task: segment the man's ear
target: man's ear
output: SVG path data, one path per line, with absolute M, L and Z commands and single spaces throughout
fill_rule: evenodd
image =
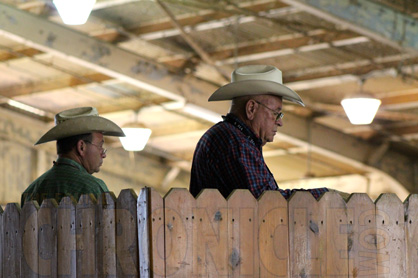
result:
M 86 149 L 86 142 L 82 140 L 80 140 L 77 142 L 76 149 L 77 153 L 81 155 L 83 155 L 85 153 Z
M 252 100 L 247 101 L 245 108 L 246 112 L 247 119 L 249 120 L 253 120 L 255 116 L 255 114 L 257 110 L 256 103 L 255 101 L 251 99 Z

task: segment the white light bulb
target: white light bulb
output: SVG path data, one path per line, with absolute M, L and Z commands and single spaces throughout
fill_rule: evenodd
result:
M 377 99 L 373 98 L 358 97 L 356 98 L 352 98 L 342 99 L 341 103 L 351 123 L 355 125 L 361 125 L 370 124 L 373 120 L 381 103 L 381 101 Z
M 96 0 L 53 0 L 54 5 L 55 5 L 60 16 L 64 23 L 68 25 L 80 25 L 85 24 L 92 10 Z
M 122 129 L 126 136 L 124 137 L 119 137 L 120 140 L 124 149 L 128 151 L 139 151 L 143 150 L 152 132 L 151 129 L 145 128 L 122 128 Z

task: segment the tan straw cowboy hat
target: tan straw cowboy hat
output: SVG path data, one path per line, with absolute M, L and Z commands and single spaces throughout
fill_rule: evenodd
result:
M 208 101 L 213 101 L 230 100 L 237 97 L 253 95 L 262 95 L 267 94 L 279 96 L 286 100 L 305 106 L 299 95 L 291 89 L 283 85 L 282 76 L 282 72 L 273 66 L 265 65 L 248 65 L 236 69 L 232 74 L 231 82 L 219 88 L 209 97 Z
M 36 145 L 55 140 L 61 139 L 72 136 L 95 132 L 99 132 L 105 135 L 110 136 L 124 137 L 125 135 L 120 127 L 113 122 L 105 118 L 99 116 L 97 109 L 93 107 L 80 107 L 63 111 L 55 115 L 55 126 L 43 135 L 35 144 Z

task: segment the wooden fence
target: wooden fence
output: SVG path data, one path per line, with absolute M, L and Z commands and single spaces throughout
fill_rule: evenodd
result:
M 347 203 L 335 192 L 327 192 L 317 202 L 309 192 L 298 192 L 286 201 L 279 192 L 267 192 L 257 201 L 248 190 L 238 190 L 226 201 L 217 190 L 204 190 L 196 200 L 184 189 L 173 189 L 163 198 L 151 188 L 142 189 L 138 198 L 132 190 L 123 190 L 117 198 L 111 193 L 103 194 L 97 201 L 87 195 L 81 197 L 77 204 L 69 197 L 64 198 L 59 205 L 53 200 L 44 201 L 40 208 L 36 203 L 27 203 L 22 209 L 15 203 L 8 204 L 1 213 L 0 254 L 0 274 L 4 277 L 267 277 L 418 277 L 418 195 L 411 195 L 402 203 L 395 194 L 383 194 L 375 203 L 365 194 L 352 194 Z

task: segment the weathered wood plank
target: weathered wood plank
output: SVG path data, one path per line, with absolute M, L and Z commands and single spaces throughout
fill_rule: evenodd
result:
M 3 276 L 1 277 L 8 278 L 21 277 L 21 269 L 22 247 L 22 233 L 20 227 L 20 208 L 19 204 L 15 203 L 10 203 L 6 205 L 5 210 L 3 214 L 3 221 L 4 243 L 3 248 Z
M 163 199 L 154 189 L 145 189 L 138 198 L 132 190 L 124 190 L 117 200 L 109 193 L 101 195 L 98 203 L 88 195 L 82 196 L 77 204 L 69 197 L 63 198 L 58 208 L 55 200 L 45 200 L 39 210 L 35 202 L 26 203 L 21 212 L 18 204 L 8 204 L 4 212 L 0 209 L 0 277 L 193 277 L 399 277 L 415 277 L 418 272 L 418 195 L 412 195 L 403 203 L 393 194 L 382 194 L 375 205 L 366 194 L 352 194 L 347 204 L 335 191 L 327 193 L 317 202 L 309 192 L 296 192 L 288 202 L 277 191 L 266 191 L 257 202 L 247 190 L 237 190 L 226 201 L 217 190 L 206 189 L 195 200 L 186 189 L 172 189 Z
M 138 244 L 138 236 L 137 232 L 138 228 L 137 223 L 137 196 L 133 189 L 124 189 L 119 194 L 116 205 L 116 220 L 117 224 L 116 229 L 116 239 L 117 271 L 117 278 L 135 278 L 139 277 L 139 267 Z
M 152 188 L 150 194 L 150 198 L 151 220 L 152 242 L 151 240 L 152 254 L 152 258 L 153 266 L 152 273 L 154 278 L 161 277 L 165 277 L 165 253 L 164 230 L 165 225 L 164 218 L 164 204 L 162 198 L 156 190 Z
M 152 267 L 151 252 L 152 252 L 151 247 L 152 233 L 151 229 L 150 208 L 150 188 L 143 188 L 140 192 L 138 199 L 137 215 L 138 227 L 138 249 L 139 255 L 140 277 L 143 278 L 150 278 L 151 276 Z
M 39 233 L 38 237 L 39 245 L 39 258 L 38 256 L 39 274 L 40 276 L 57 277 L 57 207 L 57 203 L 55 199 L 45 199 L 42 204 L 38 212 L 38 223 Z
M 276 191 L 265 191 L 258 201 L 258 210 L 259 264 L 259 277 L 289 277 L 290 273 L 289 264 L 289 237 L 288 233 L 289 227 L 288 208 L 288 204 L 280 192 Z
M 4 256 L 3 252 L 4 240 L 3 217 L 3 209 L 0 205 L 0 277 L 3 277 L 3 264 Z
M 418 194 L 414 194 L 409 196 L 405 203 L 405 207 L 406 221 L 405 225 L 406 243 L 406 266 L 407 278 L 413 278 L 418 276 Z
M 290 248 L 289 252 L 289 256 L 291 264 L 290 269 L 291 277 L 319 277 L 320 273 L 319 252 L 320 247 L 319 234 L 320 225 L 323 225 L 323 219 L 319 217 L 319 210 L 317 202 L 310 192 L 304 191 L 299 191 L 290 197 L 288 204 L 289 214 L 289 244 Z
M 165 268 L 164 225 L 164 207 L 162 198 L 153 188 L 145 188 L 142 189 L 138 198 L 138 219 L 139 231 L 138 235 L 140 264 L 140 277 L 165 277 Z
M 320 221 L 318 221 L 319 231 L 319 258 L 321 274 L 321 277 L 348 277 L 348 242 L 347 207 L 345 202 L 337 192 L 326 192 L 320 199 L 318 203 L 318 209 Z
M 98 277 L 116 277 L 116 198 L 113 193 L 104 193 L 98 198 L 97 211 L 97 221 L 98 225 L 97 244 L 97 255 Z
M 376 239 L 376 230 L 375 205 L 368 195 L 356 193 L 351 195 L 347 205 L 347 216 L 349 231 L 348 229 L 349 275 L 350 278 L 363 277 L 377 277 L 377 262 Z
M 180 278 L 193 276 L 193 247 L 191 243 L 193 239 L 193 211 L 196 205 L 196 201 L 186 188 L 180 189 L 171 189 L 164 198 L 166 231 L 165 230 L 166 253 L 166 273 L 167 277 L 176 277 Z
M 193 235 L 193 275 L 208 277 L 219 277 L 228 275 L 228 254 L 227 249 L 228 243 L 227 202 L 217 189 L 204 189 L 198 196 L 196 200 L 196 208 L 194 212 Z
M 77 248 L 76 239 L 76 200 L 73 198 L 68 196 L 61 199 L 60 203 L 58 207 L 57 222 L 58 231 L 57 238 L 57 244 L 58 276 L 61 277 L 72 278 L 76 278 L 76 252 Z
M 398 197 L 394 194 L 383 194 L 376 200 L 376 224 L 377 230 L 376 243 L 377 241 L 378 277 L 381 278 L 406 277 L 406 257 L 405 234 L 404 211 L 404 206 Z
M 228 215 L 227 219 L 228 223 L 228 249 L 229 257 L 228 261 L 229 267 L 229 277 L 259 277 L 259 269 L 258 236 L 258 205 L 257 201 L 249 190 L 235 190 L 232 195 L 228 197 Z
M 93 195 L 86 195 L 81 196 L 76 206 L 76 229 L 77 239 L 76 243 L 77 249 L 77 254 L 76 259 L 77 263 L 76 267 L 77 277 L 82 277 L 97 278 L 98 269 L 97 268 L 97 247 L 96 242 L 97 238 L 96 227 L 97 226 L 96 219 L 96 200 Z
M 23 234 L 22 243 L 23 256 L 22 259 L 22 277 L 33 278 L 38 277 L 39 272 L 38 269 L 38 218 L 38 211 L 39 207 L 36 201 L 31 201 L 25 203 L 21 211 L 21 229 Z

